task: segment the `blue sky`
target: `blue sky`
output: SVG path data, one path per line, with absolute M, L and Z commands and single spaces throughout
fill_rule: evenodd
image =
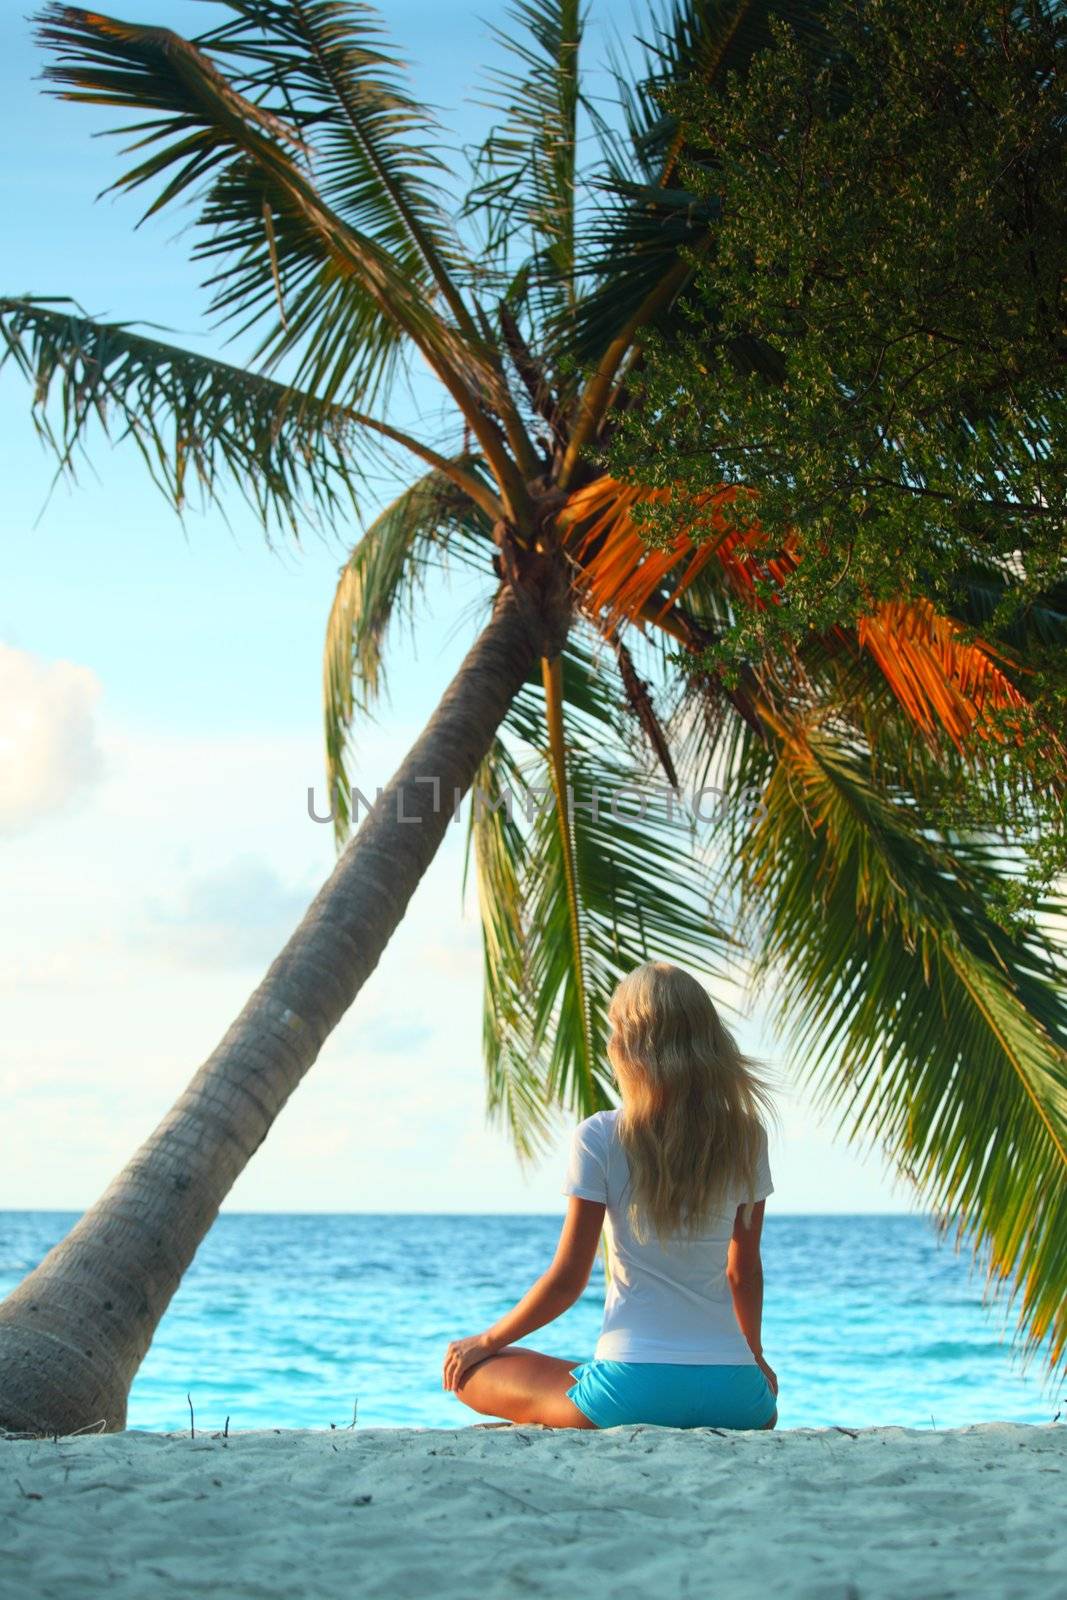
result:
M 24 383 L 9 370 L 0 375 L 4 496 L 0 550 L 0 879 L 3 885 L 0 972 L 5 1022 L 0 1048 L 0 1206 L 80 1207 L 91 1201 L 212 1049 L 333 864 L 330 832 L 307 819 L 306 788 L 321 781 L 321 648 L 334 581 L 357 527 L 270 550 L 236 492 L 220 512 L 174 517 L 130 448 L 110 449 L 99 436 L 77 486 L 52 485 L 54 466 L 35 439 Z M 522 1174 L 502 1133 L 485 1125 L 482 1079 L 480 938 L 472 894 L 461 907 L 461 829 L 452 830 L 385 957 L 230 1198 L 234 1209 L 552 1211 L 562 1208 L 560 1146 L 531 1173 Z M 0 84 L 6 105 L 1 293 L 68 294 L 99 316 L 166 324 L 176 342 L 238 359 L 206 325 L 205 300 L 175 213 L 136 228 L 137 197 L 93 197 L 119 174 L 118 141 L 90 136 L 114 120 L 42 95 L 29 23 L 6 7 L 0 25 Z M 468 577 L 429 587 L 416 634 L 395 636 L 387 701 L 376 724 L 360 730 L 354 776 L 368 787 L 388 779 L 475 636 L 470 604 L 488 590 Z M 777 1208 L 787 1211 L 906 1211 L 912 1202 L 876 1156 L 847 1148 L 796 1087 L 782 1090 L 784 1135 L 771 1143 Z M 439 107 L 458 144 L 485 127 L 486 112 L 461 100 L 477 93 L 497 49 L 473 7 L 404 0 L 385 9 L 393 34 L 412 58 L 414 88 Z M 214 8 L 184 0 L 132 0 L 119 14 L 196 33 Z M 793 1087 L 803 1067 L 773 1046 L 750 1003 L 740 1034 Z M 608 24 L 626 27 L 632 8 L 603 2 L 592 7 L 588 54 L 601 57 Z M 403 427 L 419 420 L 403 395 L 391 416 Z

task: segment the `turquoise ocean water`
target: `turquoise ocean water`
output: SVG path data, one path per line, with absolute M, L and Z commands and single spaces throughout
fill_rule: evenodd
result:
M 187 1429 L 191 1394 L 198 1430 L 232 1429 L 348 1426 L 356 1413 L 356 1426 L 461 1426 L 477 1419 L 439 1385 L 446 1341 L 480 1331 L 510 1307 L 549 1264 L 561 1224 L 555 1216 L 224 1214 L 208 1236 L 168 1311 L 132 1390 L 128 1425 L 149 1430 Z M 1023 1367 L 1009 1352 L 1015 1312 L 982 1303 L 983 1259 L 969 1274 L 970 1250 L 960 1252 L 923 1216 L 771 1216 L 763 1228 L 765 1354 L 779 1376 L 779 1427 L 900 1425 L 944 1428 L 997 1420 L 1046 1423 L 1067 1406 L 1062 1387 L 1045 1381 L 1040 1351 Z M 71 1226 L 74 1215 L 0 1211 L 0 1295 L 5 1294 Z M 574 1360 L 590 1358 L 600 1323 L 604 1279 L 599 1258 L 587 1291 L 571 1312 L 522 1343 Z

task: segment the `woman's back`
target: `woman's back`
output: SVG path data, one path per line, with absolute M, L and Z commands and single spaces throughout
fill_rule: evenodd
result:
M 636 1239 L 629 1222 L 630 1188 L 629 1162 L 618 1134 L 618 1110 L 595 1113 L 575 1128 L 563 1192 L 606 1204 L 610 1257 L 610 1273 L 601 1332 L 594 1355 L 599 1360 L 693 1364 L 755 1364 L 755 1358 L 738 1325 L 726 1271 L 737 1206 L 764 1199 L 773 1192 L 765 1131 L 762 1136 L 754 1191 L 732 1195 L 718 1215 L 710 1216 L 703 1232 L 691 1241 L 682 1233 L 661 1245 L 652 1229 L 646 1242 Z

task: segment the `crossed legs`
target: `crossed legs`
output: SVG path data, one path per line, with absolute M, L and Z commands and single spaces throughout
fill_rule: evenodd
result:
M 579 1362 L 552 1357 L 521 1346 L 510 1345 L 466 1370 L 455 1391 L 464 1404 L 480 1414 L 507 1419 L 516 1423 L 538 1423 L 553 1427 L 596 1428 L 595 1424 L 567 1397 L 566 1391 L 572 1384 L 571 1371 Z M 775 1428 L 777 1421 L 777 1411 L 764 1428 Z
M 539 1423 L 553 1427 L 592 1428 L 596 1427 L 565 1394 L 573 1382 L 570 1371 L 579 1363 L 549 1356 L 527 1348 L 511 1345 L 468 1368 L 460 1380 L 455 1392 L 466 1405 L 480 1414 L 503 1418 L 518 1423 Z

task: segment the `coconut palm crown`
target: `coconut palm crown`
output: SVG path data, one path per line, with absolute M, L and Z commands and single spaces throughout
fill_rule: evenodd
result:
M 586 97 L 582 9 L 570 0 L 517 0 L 509 69 L 493 82 L 494 121 L 457 206 L 434 117 L 409 95 L 374 10 L 351 0 L 227 0 L 227 20 L 195 39 L 64 5 L 48 5 L 37 22 L 50 82 L 64 98 L 128 110 L 130 165 L 114 187 L 149 193 L 146 215 L 186 202 L 215 320 L 252 343 L 247 366 L 228 365 L 40 296 L 0 300 L 6 358 L 31 381 L 40 433 L 68 466 L 95 422 L 131 441 L 179 511 L 193 482 L 213 502 L 237 484 L 269 530 L 353 516 L 377 451 L 410 460 L 412 481 L 366 528 L 341 571 L 325 638 L 325 741 L 340 861 L 311 911 L 186 1097 L 67 1241 L 0 1308 L 0 1424 L 25 1429 L 123 1423 L 126 1389 L 169 1298 L 230 1185 L 373 966 L 444 830 L 401 861 L 367 817 L 351 839 L 350 740 L 382 691 L 387 634 L 439 560 L 484 571 L 489 624 L 426 732 L 463 758 L 429 770 L 489 797 L 469 813 L 485 955 L 484 1040 L 489 1104 L 525 1160 L 541 1150 L 559 1113 L 580 1117 L 614 1103 L 605 1053 L 606 1005 L 618 976 L 653 955 L 715 973 L 741 952 L 774 1020 L 848 1137 L 875 1140 L 931 1208 L 989 1252 L 988 1277 L 1022 1290 L 1018 1330 L 1056 1366 L 1067 1344 L 1067 1012 L 1051 933 L 997 913 L 1011 858 L 983 833 L 940 825 L 932 800 L 955 770 L 998 774 L 991 713 L 1029 718 L 1025 638 L 1012 656 L 975 637 L 996 576 L 976 572 L 958 616 L 891 604 L 792 653 L 752 661 L 736 679 L 678 671 L 679 652 L 700 650 L 739 606 L 767 604 L 765 579 L 788 585 L 788 552 L 765 551 L 751 515 L 732 523 L 731 506 L 759 485 L 713 484 L 688 509 L 671 549 L 647 548 L 630 515 L 645 491 L 607 476 L 602 455 L 641 359 L 642 336 L 677 316 L 697 259 L 714 246 L 715 214 L 674 185 L 680 136 L 655 87 L 697 72 L 712 86 L 770 42 L 771 3 L 680 0 L 655 20 L 636 76 L 619 67 L 615 110 Z M 87 1262 L 131 1289 L 126 1332 L 104 1335 L 104 1292 L 82 1271 L 78 1316 L 107 1349 L 110 1376 L 71 1353 L 58 1377 L 28 1332 L 51 1283 Z M 720 784 L 729 801 L 699 826 L 668 806 L 641 817 L 609 800 L 639 775 L 668 791 Z M 390 422 L 394 386 L 415 370 L 437 383 L 451 419 L 430 441 Z M 221 1155 L 204 1104 L 229 1107 L 276 1047 L 278 1084 L 258 1100 L 254 1136 L 229 1126 Z M 371 952 L 350 955 L 358 896 L 374 909 L 395 897 Z M 787 14 L 817 49 L 817 6 L 792 6 Z M 1048 602 L 1040 626 L 1067 641 L 1067 610 Z M 511 603 L 535 614 L 538 626 L 503 636 Z M 77 1343 L 58 1301 L 49 1312 L 52 1341 Z M 556 803 L 526 811 L 506 799 L 540 791 Z

